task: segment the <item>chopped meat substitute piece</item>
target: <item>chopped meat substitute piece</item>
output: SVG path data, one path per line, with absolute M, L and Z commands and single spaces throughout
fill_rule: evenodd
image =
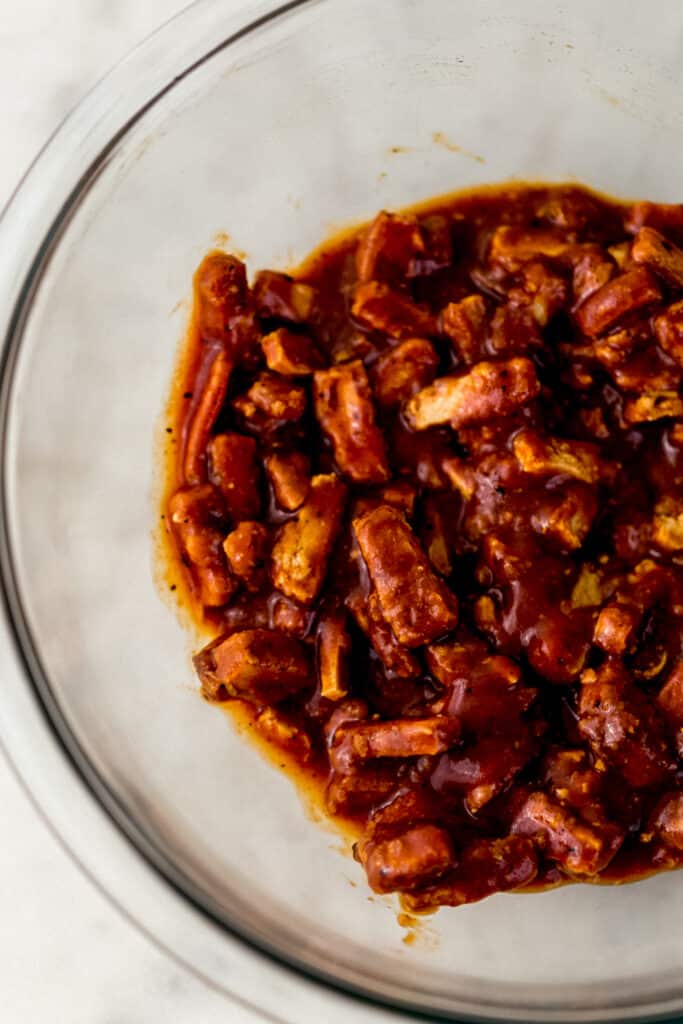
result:
M 544 762 L 544 771 L 545 781 L 556 799 L 577 811 L 588 820 L 605 817 L 599 801 L 604 787 L 604 774 L 591 767 L 588 753 L 582 748 L 564 749 L 559 748 L 550 750 Z
M 274 421 L 285 421 L 294 422 L 300 420 L 306 410 L 306 393 L 304 389 L 272 373 L 264 372 L 258 376 L 247 392 L 234 400 L 233 405 L 246 420 L 258 422 L 263 415 Z
M 642 610 L 635 606 L 616 601 L 603 607 L 598 616 L 595 627 L 593 639 L 594 643 L 608 654 L 619 655 L 629 653 L 635 642 L 638 630 L 642 620 Z
M 654 330 L 656 338 L 663 351 L 680 366 L 683 366 L 683 300 L 673 304 L 654 319 Z
M 639 264 L 644 264 L 649 267 L 669 284 L 678 288 L 683 288 L 683 250 L 653 228 L 645 226 L 640 229 L 634 240 L 631 251 L 632 259 Z
M 667 552 L 678 552 L 683 551 L 683 497 L 668 495 L 658 500 L 654 511 L 652 540 L 659 548 Z
M 556 492 L 550 492 L 547 497 L 540 501 L 531 518 L 531 525 L 536 532 L 561 549 L 570 551 L 579 549 L 587 538 L 598 512 L 598 503 L 595 492 L 583 484 L 567 485 Z
M 597 246 L 586 246 L 583 253 L 574 265 L 572 283 L 574 303 L 577 307 L 594 292 L 611 280 L 615 272 L 615 264 L 602 248 Z
M 234 575 L 250 589 L 259 590 L 265 582 L 267 574 L 265 570 L 269 547 L 269 537 L 267 528 L 262 523 L 251 521 L 242 521 L 225 539 L 223 547 L 228 563 Z
M 277 505 L 287 511 L 295 511 L 304 503 L 310 488 L 310 461 L 307 456 L 300 452 L 275 451 L 264 458 L 264 465 Z
M 216 434 L 208 444 L 209 466 L 210 479 L 221 493 L 229 516 L 234 523 L 258 518 L 261 508 L 261 502 L 259 488 L 259 473 L 256 442 L 253 438 L 234 433 Z
M 271 606 L 271 612 L 269 626 L 286 634 L 300 638 L 304 638 L 309 629 L 311 614 L 306 607 L 281 595 L 277 595 Z
M 201 681 L 203 693 L 208 699 L 220 700 L 232 697 L 260 703 L 278 702 L 310 685 L 312 675 L 310 661 L 306 647 L 298 640 L 273 630 L 263 629 L 246 629 L 214 640 L 195 656 L 195 666 Z
M 662 231 L 668 231 L 680 234 L 683 229 L 683 204 L 676 203 L 672 204 L 656 203 L 645 200 L 634 203 L 628 212 L 625 222 L 626 229 L 634 235 L 644 226 L 650 226 Z
M 530 708 L 537 695 L 535 688 L 523 684 L 520 667 L 506 656 L 488 654 L 486 645 L 480 641 L 454 641 L 430 645 L 427 649 L 427 660 L 431 673 L 444 685 L 445 691 L 437 704 L 462 722 L 463 726 L 479 735 L 513 729 L 520 716 Z
M 384 615 L 399 642 L 408 647 L 415 647 L 430 641 L 454 628 L 458 619 L 456 598 L 434 572 L 417 539 L 399 511 L 386 504 L 353 521 L 353 528 L 375 589 Z
M 683 793 L 677 790 L 664 797 L 659 803 L 653 815 L 652 824 L 653 831 L 658 835 L 667 846 L 678 852 L 683 853 Z
M 636 333 L 628 329 L 620 329 L 594 342 L 589 353 L 601 362 L 620 386 L 624 386 L 625 374 L 625 365 L 637 344 L 638 340 Z
M 391 838 L 380 841 L 372 840 L 359 842 L 356 855 L 365 868 L 370 886 L 376 893 L 388 893 L 396 891 L 407 892 L 433 882 L 449 868 L 453 866 L 456 860 L 450 836 L 445 829 L 428 824 L 413 827 Z
M 450 302 L 440 313 L 440 332 L 449 338 L 458 357 L 464 365 L 472 365 L 481 358 L 486 331 L 486 305 L 482 296 L 474 293 L 458 302 Z
M 428 340 L 416 338 L 405 340 L 381 356 L 373 366 L 372 377 L 375 397 L 379 405 L 385 407 L 395 406 L 408 399 L 434 379 L 439 360 L 433 345 Z
M 452 226 L 451 218 L 447 215 L 436 213 L 420 219 L 420 228 L 425 244 L 425 252 L 411 263 L 410 276 L 428 275 L 447 267 L 453 262 L 453 249 Z
M 272 552 L 272 576 L 275 586 L 284 594 L 304 604 L 310 604 L 317 596 L 322 586 L 332 548 L 340 529 L 347 491 L 346 486 L 333 474 L 313 476 L 308 496 L 295 517 L 282 526 Z
M 454 549 L 453 538 L 451 531 L 450 515 L 452 508 L 447 505 L 443 495 L 430 495 L 424 500 L 421 511 L 422 525 L 419 536 L 425 551 L 433 567 L 443 576 L 450 576 L 453 571 L 453 553 Z
M 341 773 L 353 771 L 360 763 L 379 758 L 402 758 L 426 756 L 434 756 L 449 749 L 457 742 L 460 732 L 460 724 L 458 719 L 444 715 L 421 719 L 416 718 L 394 719 L 390 721 L 366 722 L 341 726 L 337 729 L 330 751 L 330 762 L 334 770 Z
M 169 500 L 169 516 L 172 528 L 184 556 L 188 561 L 199 588 L 200 600 L 206 607 L 218 607 L 227 603 L 237 588 L 237 582 L 229 571 L 222 546 L 224 535 L 219 525 L 225 516 L 225 511 L 219 494 L 210 483 L 177 491 Z
M 670 734 L 674 741 L 679 757 L 683 757 L 683 658 L 677 662 L 657 696 L 657 703 L 661 711 Z
M 285 752 L 292 753 L 302 762 L 306 763 L 310 759 L 311 751 L 311 741 L 305 730 L 293 724 L 275 707 L 268 706 L 258 714 L 254 723 L 257 730 L 264 739 L 280 748 Z
M 674 767 L 673 759 L 662 721 L 647 697 L 630 680 L 625 670 L 612 661 L 608 661 L 597 671 L 590 669 L 583 673 L 579 701 L 578 729 L 583 738 L 589 742 L 596 756 L 602 758 L 618 772 L 629 786 L 635 790 L 664 783 L 670 777 Z
M 437 333 L 436 319 L 432 314 L 399 292 L 393 290 L 381 282 L 371 281 L 359 286 L 356 290 L 352 308 L 352 315 L 362 326 L 385 333 L 390 337 L 398 339 L 429 336 Z
M 312 321 L 315 316 L 317 297 L 316 290 L 310 284 L 295 280 L 287 274 L 271 271 L 261 271 L 256 277 L 253 288 L 254 301 L 259 315 L 268 318 L 283 319 L 293 323 L 306 323 Z
M 314 391 L 315 413 L 322 429 L 331 439 L 337 464 L 343 473 L 355 482 L 380 483 L 388 479 L 390 474 L 384 438 L 375 421 L 375 413 L 370 386 L 364 366 L 359 360 L 315 373 L 314 378 Z
M 206 383 L 188 431 L 185 445 L 184 476 L 188 484 L 200 484 L 206 480 L 206 452 L 212 429 L 224 403 L 233 366 L 232 361 L 224 351 L 218 351 L 211 365 Z
M 496 797 L 505 792 L 538 751 L 537 745 L 528 728 L 518 721 L 513 729 L 485 736 L 463 750 L 440 756 L 430 779 L 431 785 L 439 793 L 450 795 L 459 792 L 463 794 L 466 807 L 470 814 L 475 815 Z
M 489 839 L 477 839 L 462 852 L 459 865 L 441 882 L 403 895 L 402 902 L 407 910 L 419 913 L 443 906 L 458 906 L 479 901 L 496 892 L 514 891 L 530 885 L 538 874 L 538 858 L 533 842 L 523 836 L 511 835 L 503 838 Z
M 585 442 L 568 441 L 558 438 L 544 437 L 532 430 L 523 430 L 514 437 L 513 450 L 520 467 L 524 472 L 536 475 L 566 475 L 589 484 L 594 484 L 599 480 L 601 473 L 599 446 Z
M 356 253 L 356 261 L 358 280 L 364 282 L 405 278 L 409 272 L 414 259 L 425 252 L 425 244 L 417 220 L 414 216 L 388 213 L 382 210 L 367 228 L 360 240 Z
M 642 395 L 635 399 L 629 399 L 624 406 L 624 418 L 627 423 L 634 424 L 652 422 L 666 418 L 683 416 L 683 400 L 679 394 L 673 391 L 663 391 Z
M 325 616 L 319 623 L 317 635 L 317 648 L 318 668 L 321 696 L 332 701 L 339 700 L 348 695 L 348 662 L 351 650 L 351 641 L 346 626 L 346 615 L 342 611 Z
M 388 797 L 396 787 L 395 769 L 387 765 L 373 766 L 348 774 L 332 773 L 325 794 L 325 800 L 328 811 L 332 814 L 357 814 L 370 808 Z
M 347 605 L 360 629 L 366 634 L 370 643 L 389 674 L 408 679 L 420 677 L 421 667 L 417 658 L 410 650 L 399 643 L 382 612 L 377 594 L 373 590 L 365 600 L 360 594 L 354 594 L 347 598 Z
M 502 226 L 497 228 L 493 235 L 489 251 L 490 263 L 499 264 L 509 272 L 517 272 L 525 263 L 542 258 L 562 258 L 572 247 L 572 241 L 568 240 L 565 233 L 551 228 L 524 228 L 513 226 Z
M 514 292 L 520 290 L 512 290 L 508 295 L 508 302 L 498 306 L 491 319 L 490 332 L 486 347 L 489 355 L 499 358 L 509 358 L 516 355 L 523 355 L 533 350 L 539 351 L 543 345 L 543 338 L 537 322 L 533 315 L 527 297 L 523 303 L 515 300 Z
M 661 297 L 661 291 L 656 281 L 645 267 L 637 267 L 614 278 L 592 293 L 576 310 L 575 317 L 580 328 L 585 334 L 594 337 L 604 333 L 624 319 L 627 315 L 641 310 L 659 301 Z
M 519 273 L 519 286 L 512 289 L 508 294 L 508 307 L 512 310 L 528 313 L 533 321 L 541 328 L 545 328 L 554 316 L 567 306 L 568 286 L 563 277 L 553 272 L 545 263 L 539 261 L 526 264 Z M 535 334 L 530 323 L 529 334 Z M 524 318 L 519 319 L 524 323 Z
M 313 341 L 305 335 L 294 332 L 286 328 L 279 328 L 261 338 L 261 344 L 268 368 L 272 371 L 287 376 L 308 376 L 325 365 L 325 360 Z
M 205 257 L 195 275 L 195 287 L 198 331 L 203 342 L 216 342 L 221 344 L 231 359 L 238 359 L 249 354 L 250 349 L 256 345 L 256 330 L 252 301 L 247 282 L 246 268 L 243 262 L 231 255 L 214 251 Z
M 536 839 L 547 858 L 558 862 L 570 874 L 592 876 L 604 868 L 615 855 L 625 836 L 623 832 L 612 826 L 601 829 L 582 821 L 568 809 L 542 792 L 532 792 L 514 819 L 512 830 L 514 834 Z
M 478 363 L 467 374 L 442 377 L 416 394 L 408 403 L 405 410 L 406 418 L 413 429 L 422 430 L 431 426 L 450 423 L 455 430 L 467 424 L 485 421 L 493 417 L 506 416 L 532 401 L 539 393 L 540 387 L 533 364 L 528 358 L 518 357 L 507 361 L 495 362 L 482 361 Z

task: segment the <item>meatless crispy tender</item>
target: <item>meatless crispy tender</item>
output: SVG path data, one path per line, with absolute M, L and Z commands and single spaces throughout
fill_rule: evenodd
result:
M 486 305 L 482 296 L 474 293 L 458 302 L 450 302 L 442 311 L 440 317 L 441 332 L 449 338 L 457 355 L 464 365 L 471 365 L 480 359 L 486 331 Z
M 219 342 L 233 360 L 242 358 L 255 343 L 256 333 L 252 301 L 247 282 L 246 268 L 243 262 L 231 255 L 219 252 L 209 254 L 202 262 L 195 276 L 195 286 L 198 330 L 203 342 Z
M 657 340 L 662 349 L 679 365 L 683 367 L 683 300 L 673 304 L 654 320 L 654 329 Z
M 661 298 L 661 291 L 652 275 L 643 267 L 638 267 L 612 279 L 591 294 L 579 307 L 575 315 L 580 329 L 589 336 L 598 336 L 613 327 L 630 314 L 652 305 Z
M 405 407 L 405 415 L 409 424 L 416 430 L 422 430 L 431 426 L 450 423 L 455 430 L 467 424 L 482 422 L 495 417 L 508 415 L 531 401 L 538 395 L 540 388 L 533 365 L 527 358 L 514 358 L 497 363 L 484 361 L 478 363 L 467 374 L 442 377 L 416 394 Z
M 421 912 L 432 910 L 441 906 L 457 906 L 478 901 L 496 892 L 514 891 L 532 883 L 538 872 L 538 855 L 532 841 L 522 836 L 511 835 L 504 838 L 474 840 L 462 853 L 459 859 L 460 863 L 441 881 L 404 895 L 401 900 L 408 911 Z
M 420 663 L 413 653 L 398 642 L 389 624 L 383 615 L 377 594 L 373 591 L 365 598 L 359 594 L 353 594 L 347 600 L 347 604 L 359 627 L 366 635 L 371 645 L 389 674 L 408 679 L 418 678 L 421 673 Z
M 250 273 L 234 255 L 210 252 L 195 274 L 192 326 L 167 426 L 168 490 L 161 516 L 174 558 L 169 584 L 215 639 L 194 658 L 203 693 L 210 701 L 249 704 L 249 727 L 318 792 L 328 812 L 354 828 L 356 857 L 374 892 L 397 895 L 410 913 L 462 906 L 500 892 L 542 889 L 570 882 L 622 883 L 683 864 L 683 204 L 616 203 L 576 186 L 506 185 L 404 211 L 381 210 L 370 223 L 325 243 L 295 270 Z
M 683 287 L 683 250 L 656 230 L 650 227 L 642 227 L 634 240 L 631 252 L 632 259 L 637 263 L 648 266 L 668 283 L 673 286 L 679 288 Z
M 683 416 L 683 400 L 677 392 L 671 391 L 656 391 L 627 401 L 624 405 L 624 418 L 627 423 L 633 424 L 654 422 L 658 420 Z
M 661 838 L 665 845 L 672 848 L 678 852 L 683 852 L 683 793 L 676 791 L 669 794 L 660 801 L 653 815 L 652 828 Z
M 542 257 L 561 258 L 570 250 L 572 243 L 564 233 L 550 228 L 526 229 L 513 226 L 502 226 L 496 230 L 491 241 L 489 258 L 492 263 L 498 263 L 508 271 L 514 272 L 519 270 L 524 264 Z
M 228 384 L 233 367 L 232 360 L 225 352 L 218 351 L 213 359 L 208 375 L 206 384 L 189 427 L 185 447 L 184 477 L 189 484 L 198 484 L 206 480 L 206 455 L 211 436 L 211 432 L 225 400 Z
M 426 309 L 406 297 L 403 293 L 393 290 L 383 282 L 371 281 L 359 286 L 356 290 L 352 308 L 352 314 L 356 320 L 366 328 L 382 332 L 393 338 L 400 339 L 416 336 L 429 336 L 435 334 L 437 326 L 435 317 Z
M 308 686 L 311 680 L 311 664 L 306 647 L 299 641 L 274 630 L 262 629 L 246 629 L 215 640 L 196 655 L 195 665 L 201 680 L 204 694 L 210 699 L 224 700 L 226 696 L 237 697 L 259 703 L 277 702 Z
M 259 488 L 259 473 L 256 442 L 252 438 L 234 433 L 216 434 L 208 444 L 210 475 L 211 480 L 221 493 L 231 520 L 236 523 L 255 518 L 259 515 L 261 507 Z
M 541 792 L 534 792 L 528 798 L 514 820 L 512 828 L 513 833 L 535 839 L 540 848 L 549 859 L 556 861 L 571 874 L 592 876 L 606 866 L 615 854 L 624 836 L 610 829 L 605 831 L 583 822 L 573 813 Z
M 294 451 L 290 452 L 276 451 L 266 457 L 264 461 L 265 470 L 273 490 L 276 503 L 281 508 L 287 511 L 294 511 L 299 508 L 304 501 L 309 491 L 310 485 L 310 461 L 307 456 L 300 452 Z
M 297 421 L 302 417 L 306 409 L 306 393 L 302 387 L 293 384 L 281 377 L 271 373 L 261 373 L 245 394 L 236 399 L 233 404 L 247 421 L 253 420 L 258 422 L 259 414 L 264 415 L 274 421 Z
M 664 232 L 676 232 L 679 237 L 683 229 L 683 204 L 676 203 L 672 204 L 656 203 L 645 200 L 634 203 L 625 215 L 625 229 L 635 235 L 644 226 L 650 226 Z
M 274 585 L 284 594 L 304 604 L 310 604 L 317 596 L 322 586 L 331 550 L 339 531 L 347 492 L 346 486 L 334 475 L 321 475 L 313 477 L 307 499 L 294 518 L 285 523 L 281 529 L 272 552 L 272 576 Z
M 318 653 L 318 671 L 321 696 L 332 701 L 340 700 L 348 694 L 348 680 L 349 670 L 348 661 L 351 650 L 351 641 L 346 625 L 346 615 L 342 612 L 326 615 L 321 621 L 318 627 L 317 649 Z
M 279 328 L 261 339 L 261 346 L 269 369 L 282 375 L 289 376 L 306 376 L 325 365 L 325 360 L 312 340 L 303 334 L 296 333 L 286 328 Z
M 288 275 L 272 271 L 262 271 L 256 277 L 253 289 L 254 301 L 258 312 L 262 317 L 283 319 L 293 323 L 306 323 L 314 320 L 317 296 L 316 289 L 309 284 L 295 280 Z
M 683 754 L 683 658 L 676 663 L 657 696 L 657 703 L 665 720 L 669 733 L 674 742 L 680 759 Z
M 198 587 L 202 604 L 211 608 L 226 604 L 237 588 L 237 582 L 230 571 L 222 547 L 223 535 L 220 522 L 225 519 L 225 511 L 220 496 L 210 484 L 177 491 L 169 501 L 169 519 L 183 555 L 189 564 Z
M 403 279 L 410 272 L 412 260 L 425 252 L 425 244 L 416 218 L 382 211 L 375 218 L 364 234 L 357 248 L 356 255 L 357 272 L 359 281 Z
M 579 731 L 595 752 L 616 770 L 634 790 L 662 783 L 671 777 L 674 763 L 664 724 L 655 707 L 630 680 L 625 670 L 615 661 L 607 661 L 597 672 L 591 669 L 583 673 L 579 704 Z
M 357 854 L 367 873 L 369 886 L 377 893 L 406 892 L 433 881 L 455 864 L 456 859 L 451 839 L 447 831 L 434 825 L 425 824 L 409 829 L 392 838 L 381 841 L 371 841 L 359 844 Z
M 574 265 L 572 283 L 574 304 L 577 308 L 585 299 L 604 285 L 613 277 L 616 271 L 616 266 L 611 255 L 606 253 L 600 246 L 586 246 L 582 254 Z
M 425 339 L 408 339 L 381 356 L 373 368 L 372 376 L 375 396 L 379 405 L 389 407 L 397 405 L 406 400 L 434 379 L 439 360 L 433 345 Z
M 540 502 L 531 518 L 531 527 L 551 544 L 568 551 L 577 550 L 582 546 L 590 531 L 598 511 L 598 500 L 593 490 L 582 484 L 566 484 L 560 489 L 551 493 Z
M 338 772 L 351 772 L 358 764 L 378 758 L 400 758 L 424 756 L 433 756 L 447 750 L 456 743 L 460 733 L 459 719 L 443 716 L 435 716 L 427 719 L 396 719 L 390 722 L 366 722 L 341 727 L 337 731 L 330 753 L 331 766 Z
M 415 647 L 430 641 L 454 628 L 458 618 L 456 598 L 436 575 L 417 539 L 398 510 L 386 505 L 378 508 L 353 522 L 353 528 L 385 617 L 399 642 L 409 647 Z
M 390 476 L 384 438 L 376 423 L 371 389 L 364 366 L 359 360 L 316 373 L 314 377 L 314 396 L 316 416 L 322 429 L 331 439 L 337 464 L 343 473 L 355 482 L 378 483 L 385 481 Z
M 242 521 L 226 538 L 223 545 L 227 560 L 234 575 L 250 589 L 260 590 L 265 578 L 265 568 L 269 545 L 268 530 L 263 524 L 256 522 Z
M 601 610 L 596 621 L 593 640 L 596 645 L 609 654 L 621 655 L 630 652 L 636 640 L 637 632 L 642 620 L 642 611 L 635 606 L 616 601 L 611 604 L 605 605 Z
M 598 447 L 591 443 L 566 441 L 556 438 L 545 438 L 531 430 L 524 430 L 515 436 L 513 443 L 513 451 L 521 469 L 527 473 L 546 476 L 565 475 L 589 484 L 594 484 L 599 480 L 601 471 Z

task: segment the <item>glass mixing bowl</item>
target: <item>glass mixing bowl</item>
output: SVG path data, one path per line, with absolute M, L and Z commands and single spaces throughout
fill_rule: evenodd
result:
M 418 1011 L 433 1017 L 526 1021 L 637 1020 L 683 1009 L 683 873 L 622 888 L 578 886 L 534 896 L 500 896 L 428 919 L 408 947 L 390 899 L 368 898 L 361 872 L 331 832 L 310 820 L 294 787 L 196 693 L 189 657 L 192 641 L 155 585 L 154 550 L 162 413 L 187 315 L 192 270 L 219 231 L 256 266 L 288 266 L 338 225 L 449 190 L 502 179 L 576 179 L 618 195 L 680 201 L 682 13 L 666 0 L 639 5 L 551 0 L 302 0 L 279 5 L 271 0 L 201 0 L 157 33 L 105 79 L 57 132 L 21 186 L 0 226 L 0 314 L 5 342 L 2 372 L 2 581 L 0 734 L 26 787 L 83 867 L 148 933 L 214 985 L 279 1022 L 342 1024 L 405 1020 Z

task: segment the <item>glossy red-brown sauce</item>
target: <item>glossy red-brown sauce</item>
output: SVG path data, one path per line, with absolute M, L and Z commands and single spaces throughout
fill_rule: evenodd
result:
M 503 889 L 538 889 L 570 881 L 623 882 L 678 865 L 683 851 L 683 797 L 679 798 L 683 684 L 683 407 L 679 396 L 683 374 L 683 207 L 615 203 L 578 187 L 493 188 L 441 199 L 326 242 L 290 276 L 266 275 L 249 287 L 221 254 L 209 254 L 195 276 L 195 311 L 169 409 L 170 450 L 164 510 L 172 575 L 196 620 L 220 640 L 196 659 L 206 698 L 245 709 L 250 727 L 361 837 L 356 851 L 377 891 L 399 891 L 411 911 L 468 902 Z M 311 499 L 310 480 L 322 481 L 316 516 L 335 520 L 316 586 L 306 577 L 288 593 L 288 537 Z M 282 454 L 304 459 L 302 502 L 284 508 L 267 461 Z M 321 643 L 334 652 L 340 692 L 327 697 L 321 681 Z M 302 366 L 282 373 L 274 342 L 302 347 Z M 241 506 L 218 468 L 220 460 L 246 474 Z M 220 357 L 230 364 L 209 415 L 205 411 Z M 246 638 L 219 669 L 213 652 L 235 635 Z M 240 665 L 265 642 L 262 668 L 242 678 Z M 384 631 L 385 642 L 366 624 L 370 608 Z M 240 574 L 246 544 L 260 553 Z M 401 573 L 422 582 L 404 595 Z M 293 298 L 292 282 L 310 286 Z

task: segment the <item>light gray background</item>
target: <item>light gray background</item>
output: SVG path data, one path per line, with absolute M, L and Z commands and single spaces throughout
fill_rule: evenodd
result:
M 256 1020 L 178 968 L 126 922 L 79 872 L 36 813 L 0 755 L 0 1019 L 3 1024 L 170 1024 L 255 1024 Z M 4 205 L 32 158 L 67 112 L 108 68 L 158 25 L 186 5 L 181 0 L 0 0 L 0 207 Z

